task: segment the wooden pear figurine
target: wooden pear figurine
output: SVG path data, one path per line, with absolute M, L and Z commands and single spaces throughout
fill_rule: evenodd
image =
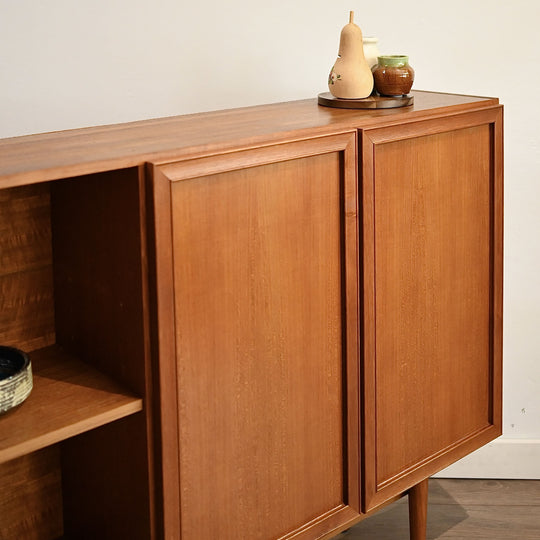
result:
M 328 80 L 328 86 L 332 95 L 338 98 L 357 99 L 368 97 L 372 93 L 373 87 L 373 76 L 369 66 L 365 58 L 363 48 L 363 38 L 361 30 L 353 21 L 355 12 L 351 11 L 349 24 L 345 25 L 341 32 L 338 57 L 331 70 Z

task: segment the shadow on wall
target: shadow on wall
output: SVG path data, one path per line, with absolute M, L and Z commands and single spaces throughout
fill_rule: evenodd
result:
M 408 500 L 406 496 L 392 504 L 338 536 L 334 540 L 396 540 L 409 538 L 409 527 Z M 430 506 L 428 513 L 428 521 L 427 540 L 436 540 L 446 532 L 465 520 L 468 516 L 467 512 L 443 488 L 437 480 L 430 480 L 429 489 L 429 499 L 438 501 L 436 505 Z

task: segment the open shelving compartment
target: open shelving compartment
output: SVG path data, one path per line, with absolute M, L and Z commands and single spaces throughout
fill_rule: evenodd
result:
M 144 179 L 141 170 L 136 167 L 84 176 L 0 189 L 0 344 L 18 347 L 29 353 L 34 373 L 34 389 L 24 404 L 0 417 L 0 535 L 1 539 L 104 538 L 147 538 L 153 536 L 151 413 L 149 405 L 151 390 L 144 198 Z

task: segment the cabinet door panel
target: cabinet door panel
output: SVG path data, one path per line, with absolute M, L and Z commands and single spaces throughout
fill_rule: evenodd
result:
M 155 170 L 156 188 L 168 191 L 170 212 L 171 266 L 174 300 L 174 358 L 160 357 L 162 363 L 175 362 L 176 376 L 180 526 L 182 539 L 265 539 L 293 537 L 314 537 L 314 529 L 325 532 L 358 514 L 358 412 L 348 406 L 347 399 L 358 402 L 357 337 L 356 206 L 354 134 L 314 142 L 285 145 L 277 162 L 272 150 L 247 151 L 236 155 L 233 170 L 226 169 L 233 162 L 217 158 Z
M 365 243 L 364 260 L 366 266 L 365 301 L 371 308 L 364 325 L 367 336 L 364 357 L 367 390 L 365 408 L 373 412 L 366 423 L 366 508 L 370 508 L 496 436 L 500 431 L 500 291 L 500 248 L 501 239 L 500 164 L 493 161 L 500 134 L 495 128 L 496 117 L 492 116 L 466 115 L 445 132 L 444 122 L 420 124 L 402 135 L 397 128 L 374 131 L 365 137 L 364 148 L 372 165 L 364 180 L 365 203 L 370 209 L 372 220 L 364 225 L 364 236 L 374 240 Z

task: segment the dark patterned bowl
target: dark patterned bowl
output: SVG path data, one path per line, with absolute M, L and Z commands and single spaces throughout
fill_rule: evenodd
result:
M 0 346 L 0 415 L 22 403 L 29 395 L 33 387 L 33 383 L 31 363 L 28 356 L 23 351 L 10 347 Z

